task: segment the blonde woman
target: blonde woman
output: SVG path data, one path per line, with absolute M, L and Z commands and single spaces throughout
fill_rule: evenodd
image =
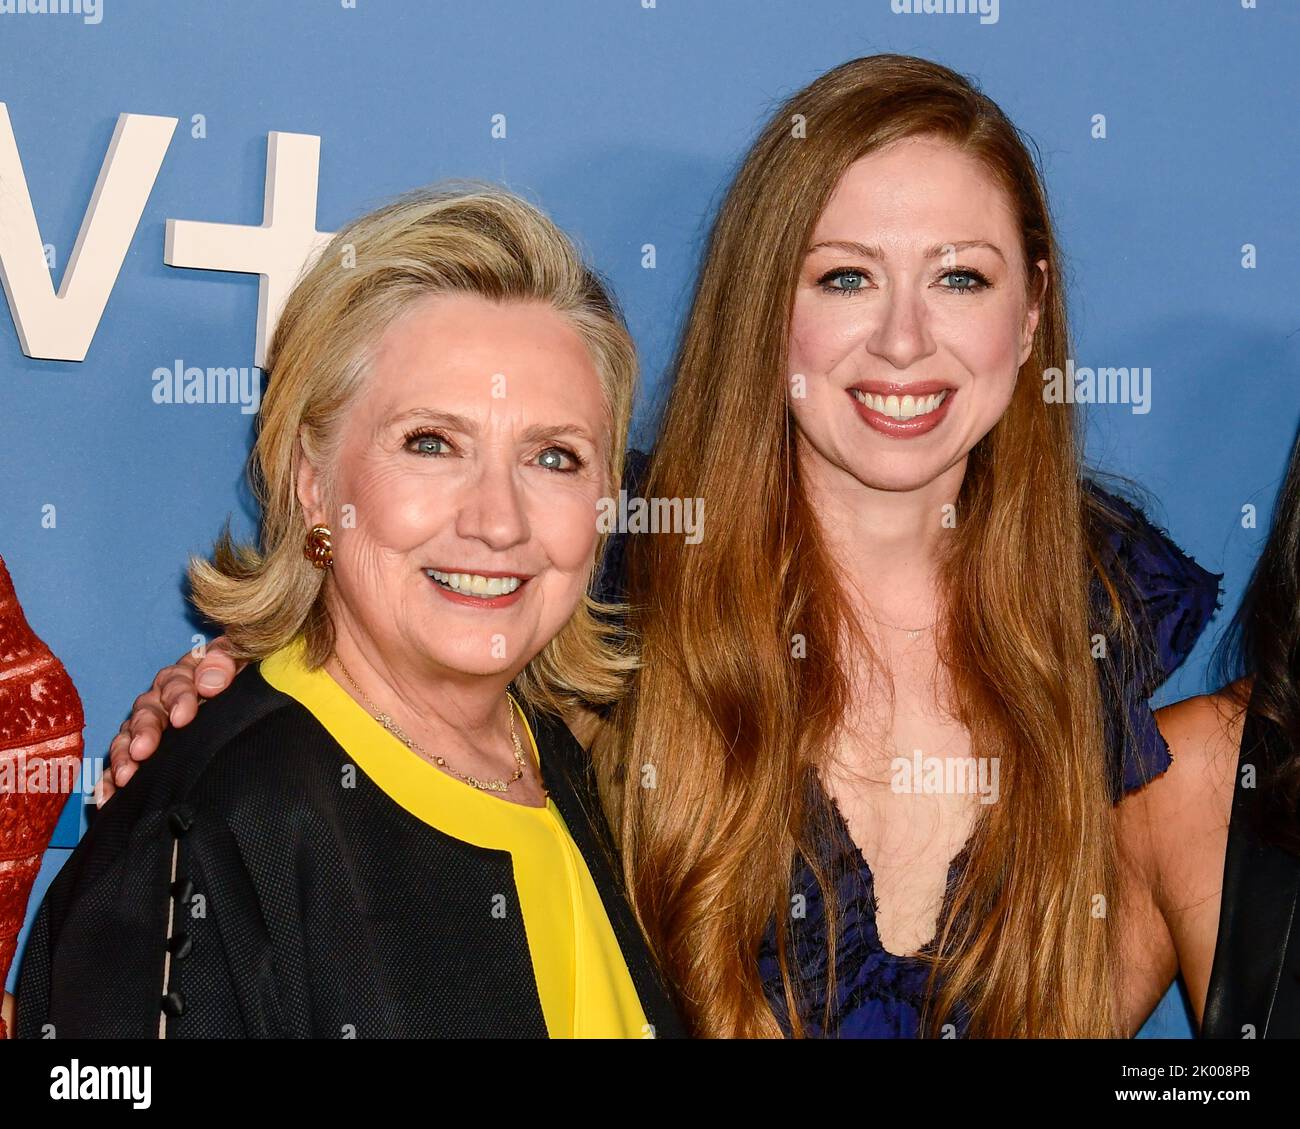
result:
M 698 1034 L 1084 1036 L 1121 1034 L 1118 921 L 1123 921 L 1111 803 L 1169 764 L 1146 700 L 1189 651 L 1216 605 L 1217 583 L 1131 507 L 1084 475 L 1072 402 L 1049 379 L 1071 358 L 1061 260 L 1040 178 L 1026 144 L 998 106 L 954 71 L 923 59 L 886 55 L 848 61 L 790 97 L 761 131 L 724 200 L 709 240 L 644 496 L 704 500 L 707 526 L 697 545 L 666 535 L 626 538 L 627 592 L 643 665 L 591 747 L 637 913 Z M 184 725 L 229 676 L 230 658 L 218 653 L 162 670 L 111 749 L 119 784 L 129 778 L 166 724 Z
M 270 1037 L 619 1036 L 674 1035 L 680 1027 L 622 893 L 581 751 L 559 717 L 574 702 L 612 698 L 630 665 L 586 591 L 603 546 L 591 514 L 620 478 L 635 375 L 634 349 L 615 305 L 563 235 L 534 208 L 502 191 L 484 187 L 418 193 L 345 226 L 292 294 L 276 332 L 252 465 L 263 511 L 260 546 L 235 546 L 226 532 L 211 562 L 195 560 L 190 571 L 196 606 L 224 624 L 235 654 L 250 664 L 190 728 L 172 732 L 131 788 L 105 807 L 48 892 L 29 941 L 18 991 L 18 1034 L 69 1037 Z

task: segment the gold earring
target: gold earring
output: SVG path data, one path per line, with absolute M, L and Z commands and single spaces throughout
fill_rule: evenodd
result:
M 317 569 L 326 569 L 331 567 L 333 561 L 332 544 L 332 532 L 326 525 L 315 525 L 306 536 L 303 552 L 304 557 Z

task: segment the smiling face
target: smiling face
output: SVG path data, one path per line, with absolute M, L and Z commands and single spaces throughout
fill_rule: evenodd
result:
M 960 476 L 971 448 L 990 431 L 1010 403 L 1018 369 L 1030 354 L 1039 307 L 1029 305 L 1022 242 L 1005 194 L 980 164 L 943 140 L 926 137 L 902 140 L 855 162 L 841 179 L 819 219 L 799 273 L 791 320 L 789 373 L 803 375 L 802 397 L 794 380 L 788 400 L 799 431 L 801 459 L 818 463 L 813 471 L 839 471 L 874 489 L 895 491 L 917 490 L 951 471 Z
M 596 504 L 607 491 L 608 424 L 600 382 L 591 354 L 573 326 L 543 302 L 492 302 L 475 295 L 453 294 L 420 299 L 389 327 L 377 346 L 364 386 L 347 414 L 332 475 L 334 505 L 327 508 L 322 478 L 303 460 L 298 487 L 308 521 L 325 523 L 334 531 L 330 610 L 337 627 L 378 651 L 386 663 L 422 676 L 516 675 L 570 620 L 587 586 L 597 545 Z M 355 506 L 355 528 L 340 520 L 340 507 Z

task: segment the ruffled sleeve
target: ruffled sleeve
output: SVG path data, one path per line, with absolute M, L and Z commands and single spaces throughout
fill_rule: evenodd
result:
M 1092 592 L 1095 631 L 1106 636 L 1108 653 L 1102 682 L 1112 800 L 1118 799 L 1164 772 L 1173 758 L 1158 729 L 1149 699 L 1186 659 L 1220 604 L 1222 576 L 1202 568 L 1135 506 L 1091 483 L 1087 484 L 1100 516 L 1093 535 L 1101 566 L 1116 589 L 1136 632 L 1136 643 L 1126 646 L 1105 631 L 1110 619 L 1109 599 L 1100 580 L 1094 576 Z

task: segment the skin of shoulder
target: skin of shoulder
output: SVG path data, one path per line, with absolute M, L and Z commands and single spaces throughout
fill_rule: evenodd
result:
M 1196 696 L 1156 711 L 1156 721 L 1173 757 L 1168 771 L 1123 799 L 1117 808 L 1124 916 L 1120 930 L 1123 1013 L 1131 1034 L 1140 1027 L 1180 972 L 1199 1026 L 1202 1018 L 1216 944 L 1224 862 L 1248 682 L 1241 681 L 1212 694 Z

